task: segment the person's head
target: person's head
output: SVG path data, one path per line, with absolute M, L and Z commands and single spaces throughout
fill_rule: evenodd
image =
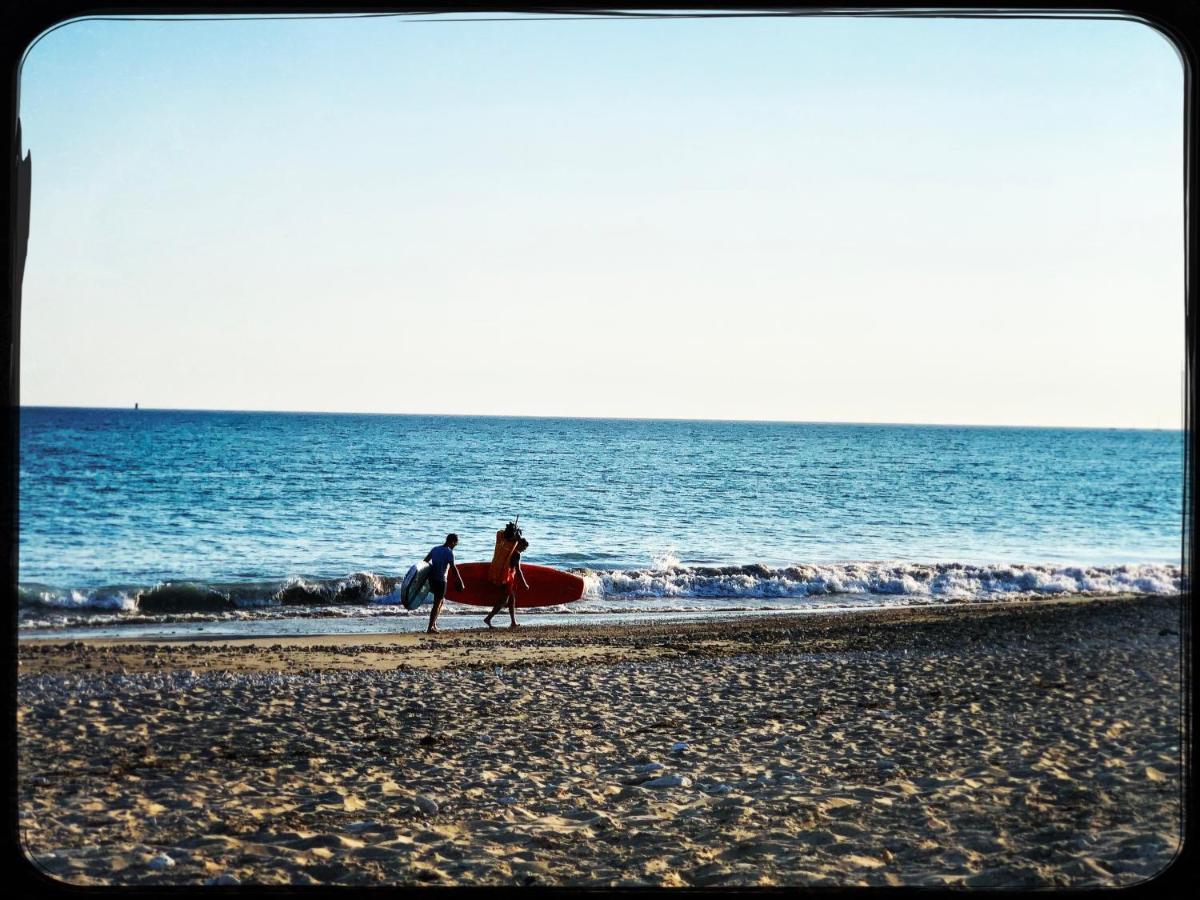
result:
M 523 538 L 517 542 L 516 549 L 519 552 L 524 553 L 529 546 L 529 541 Z
M 446 536 L 444 545 L 452 549 L 458 544 L 459 540 L 458 535 L 454 533 L 451 533 Z

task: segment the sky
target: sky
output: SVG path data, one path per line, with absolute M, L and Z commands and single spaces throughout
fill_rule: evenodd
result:
M 20 115 L 33 173 L 31 232 L 21 315 L 21 403 L 36 405 L 272 410 L 1178 428 L 1183 424 L 1183 64 L 1167 38 L 1138 21 L 820 18 L 694 20 L 416 21 L 393 18 L 188 22 L 80 20 L 60 25 L 31 45 L 20 73 Z

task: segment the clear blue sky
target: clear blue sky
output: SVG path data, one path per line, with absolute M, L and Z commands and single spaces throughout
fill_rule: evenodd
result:
M 27 55 L 20 86 L 24 140 L 34 159 L 32 229 L 21 326 L 23 404 L 757 419 L 1180 427 L 1183 360 L 1182 67 L 1174 48 L 1151 28 L 1129 21 L 818 19 L 424 22 L 395 19 L 181 22 L 77 21 L 46 34 Z

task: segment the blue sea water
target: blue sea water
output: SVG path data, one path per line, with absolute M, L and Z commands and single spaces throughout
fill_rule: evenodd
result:
M 1180 590 L 1183 434 L 1167 431 L 169 411 L 25 407 L 20 413 L 20 609 L 23 628 L 182 619 L 395 614 L 394 580 L 450 531 L 460 534 L 459 561 L 490 558 L 494 531 L 516 515 L 531 545 L 526 561 L 579 571 L 588 580 L 588 596 L 572 609 L 610 612 L 657 609 L 780 608 L 836 599 L 926 602 Z

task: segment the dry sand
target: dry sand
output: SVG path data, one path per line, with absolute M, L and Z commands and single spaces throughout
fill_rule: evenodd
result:
M 825 885 L 1120 886 L 1150 878 L 1169 865 L 1179 846 L 1181 822 L 1181 600 L 1175 597 L 912 610 L 664 625 L 528 628 L 519 632 L 190 642 L 112 641 L 21 644 L 18 711 L 20 824 L 27 853 L 43 872 L 74 884 L 282 883 L 611 886 Z

